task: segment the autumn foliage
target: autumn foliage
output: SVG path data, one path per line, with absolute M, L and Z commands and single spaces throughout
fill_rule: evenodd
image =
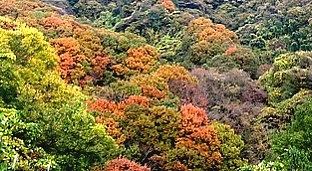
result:
M 159 3 L 166 9 L 171 12 L 175 11 L 176 9 L 175 4 L 171 1 L 173 0 L 159 0 Z
M 235 32 L 231 31 L 221 24 L 214 24 L 211 20 L 206 18 L 200 17 L 190 21 L 185 31 L 184 41 L 183 41 L 185 49 L 181 49 L 183 54 L 188 54 L 188 60 L 194 64 L 201 65 L 205 63 L 209 63 L 212 58 L 218 55 L 228 54 L 229 55 L 235 52 L 235 48 L 238 44 L 238 38 Z
M 233 46 L 229 47 L 225 52 L 226 55 L 231 55 L 237 51 L 237 48 L 234 44 Z
M 199 167 L 204 168 L 215 169 L 221 167 L 222 162 L 222 157 L 220 151 L 220 141 L 217 136 L 217 131 L 211 126 L 206 113 L 204 110 L 189 104 L 182 106 L 179 112 L 165 107 L 150 106 L 151 104 L 142 97 L 137 97 L 133 96 L 123 101 L 117 103 L 102 99 L 89 102 L 89 110 L 100 112 L 96 119 L 97 122 L 106 126 L 108 134 L 115 138 L 119 144 L 124 143 L 129 148 L 139 147 L 136 153 L 143 154 L 140 158 L 145 160 L 144 164 L 162 168 L 162 170 L 180 170 L 177 168 L 187 168 L 189 169 Z M 185 154 L 196 157 L 201 158 L 201 162 L 198 166 L 191 159 L 183 160 Z M 149 155 L 147 159 L 141 158 L 145 155 Z M 171 156 L 175 156 L 175 160 L 172 160 Z M 185 150 L 184 154 L 179 154 Z
M 179 80 L 184 81 L 188 83 L 195 83 L 196 79 L 193 77 L 191 75 L 184 67 L 177 65 L 171 65 L 165 64 L 167 65 L 162 65 L 155 70 L 155 71 L 148 74 L 143 74 L 135 75 L 130 78 L 130 82 L 134 83 L 138 85 L 141 85 L 143 91 L 143 95 L 152 98 L 163 99 L 168 96 L 169 92 L 169 84 L 168 84 L 170 80 Z
M 147 85 L 143 85 L 141 86 L 143 93 L 142 91 L 143 96 L 144 96 L 152 98 L 160 99 L 164 98 L 166 94 L 163 92 L 152 86 Z
M 93 27 L 92 22 L 82 18 L 76 18 L 65 11 L 35 0 L 10 0 L 0 2 L 0 14 L 19 20 L 36 29 L 23 25 L 23 29 L 30 32 L 22 36 L 17 31 L 16 22 L 0 21 L 1 40 L 0 45 L 1 66 L 0 87 L 0 109 L 4 106 L 21 110 L 22 119 L 40 127 L 19 128 L 18 136 L 31 145 L 44 148 L 55 161 L 55 170 L 88 170 L 92 166 L 94 171 L 186 171 L 190 170 L 199 171 L 236 170 L 243 164 L 241 154 L 244 144 L 241 138 L 235 133 L 248 134 L 251 118 L 255 117 L 266 103 L 267 96 L 245 71 L 253 70 L 254 55 L 252 50 L 240 47 L 237 35 L 223 25 L 214 23 L 209 19 L 196 17 L 186 11 L 179 11 L 182 2 L 167 0 L 158 0 L 147 2 L 136 1 L 131 4 L 142 4 L 138 13 L 148 4 L 153 4 L 146 14 L 152 20 L 146 20 L 145 16 L 134 13 L 130 17 L 131 7 L 123 15 L 141 23 L 135 33 L 148 36 L 144 38 L 129 32 L 132 23 L 120 18 L 117 10 L 111 13 L 86 14 L 90 9 L 103 10 L 121 5 L 115 1 L 98 8 L 94 6 L 109 1 L 79 1 L 75 8 L 89 18 L 96 18 L 100 15 L 107 16 L 107 20 L 117 21 L 109 29 Z M 235 63 L 224 70 L 205 70 L 213 64 L 212 60 L 220 60 L 220 64 Z M 112 30 L 125 29 L 120 27 L 128 27 L 127 32 L 117 33 Z M 186 21 L 178 20 L 181 12 L 185 15 Z M 154 30 L 148 27 L 159 27 Z M 0 152 L 3 147 L 0 141 Z M 2 160 L 0 153 L 0 169 Z M 167 24 L 165 31 L 162 26 Z M 167 48 L 170 55 L 166 56 Z M 160 38 L 162 43 L 158 45 Z M 251 144 L 251 140 L 245 142 Z M 36 136 L 31 135 L 34 131 Z
M 197 37 L 198 41 L 216 42 L 218 43 L 229 42 L 227 41 L 233 42 L 237 41 L 237 37 L 235 33 L 234 32 L 227 29 L 224 25 L 218 24 L 214 24 L 211 20 L 204 18 L 200 17 L 202 18 L 198 18 L 190 22 L 187 29 L 188 32 L 193 34 Z
M 156 63 L 158 59 L 158 54 L 155 48 L 151 46 L 148 45 L 136 48 L 129 48 L 127 51 L 127 56 L 124 60 L 124 65 L 122 64 L 117 64 L 112 66 L 117 75 L 122 75 L 126 74 L 131 71 L 135 73 L 146 73 L 150 72 Z
M 177 147 L 184 147 L 190 149 L 198 150 L 200 156 L 204 157 L 209 164 L 211 168 L 217 167 L 221 162 L 221 155 L 219 151 L 220 143 L 217 137 L 217 132 L 213 127 L 208 125 L 208 119 L 205 111 L 190 104 L 183 106 L 180 109 L 182 117 L 182 128 L 179 132 L 179 137 L 177 140 Z
M 97 111 L 101 113 L 105 113 L 108 112 L 121 116 L 123 116 L 124 111 L 126 107 L 133 104 L 137 104 L 144 107 L 148 107 L 149 105 L 149 101 L 146 97 L 140 96 L 130 96 L 130 97 L 126 99 L 123 101 L 117 103 L 115 102 L 103 99 L 100 99 L 92 100 L 87 103 L 89 104 L 88 107 L 89 111 Z
M 147 46 L 149 45 L 146 46 L 137 48 L 138 49 L 130 48 L 127 52 L 128 56 L 127 57 L 125 60 L 126 65 L 129 69 L 138 71 L 139 72 L 148 72 L 151 68 L 153 65 L 153 64 L 157 58 L 157 53 L 155 49 L 151 46 Z
M 154 74 L 155 77 L 158 78 L 162 79 L 167 82 L 170 80 L 174 79 L 179 80 L 190 82 L 194 82 L 197 80 L 191 76 L 189 72 L 184 67 L 177 65 L 163 65 L 158 68 Z
M 197 128 L 204 126 L 208 124 L 208 118 L 204 110 L 193 106 L 194 105 L 189 104 L 181 107 L 182 122 L 182 126 L 188 131 L 192 131 Z
M 97 84 L 98 81 L 101 81 L 103 74 L 106 70 L 107 66 L 110 62 L 110 58 L 106 53 L 97 55 L 95 54 L 90 54 L 96 56 L 85 56 L 89 55 L 84 52 L 83 44 L 82 46 L 77 39 L 71 38 L 59 38 L 50 40 L 51 44 L 55 47 L 60 58 L 59 67 L 59 71 L 62 77 L 66 82 L 71 83 L 79 83 L 83 86 L 89 81 L 92 83 Z
M 82 64 L 86 59 L 87 58 L 83 55 L 79 54 L 80 50 L 80 46 L 78 42 L 75 39 L 71 38 L 61 38 L 59 39 L 51 40 L 51 44 L 57 49 L 59 57 L 60 57 L 59 67 L 59 71 L 61 76 L 66 82 L 70 82 L 73 80 L 81 79 L 86 74 L 84 70 L 84 66 Z
M 98 169 L 96 168 L 92 170 L 95 171 L 150 171 L 150 169 L 149 168 L 145 166 L 141 166 L 138 164 L 132 161 L 125 158 L 119 158 L 107 162 L 105 166 L 105 169 Z
M 61 19 L 60 18 L 51 16 L 52 17 L 48 17 L 43 19 L 44 27 L 49 28 L 51 28 L 56 29 L 64 24 L 64 21 Z
M 200 85 L 193 83 L 189 83 L 184 81 L 178 80 L 173 80 L 170 80 L 168 84 L 169 86 L 169 90 L 180 98 L 180 103 L 183 105 L 190 104 L 190 103 L 195 106 L 198 107 L 205 109 L 207 108 L 209 103 L 208 100 L 207 94 L 203 93 L 202 89 L 201 89 Z

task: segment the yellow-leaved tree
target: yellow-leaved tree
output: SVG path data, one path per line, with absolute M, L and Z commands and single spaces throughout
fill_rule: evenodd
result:
M 112 158 L 117 148 L 112 138 L 106 134 L 104 127 L 95 123 L 94 118 L 88 113 L 84 104 L 86 97 L 81 93 L 79 88 L 68 85 L 63 81 L 56 70 L 58 59 L 54 50 L 37 29 L 29 27 L 18 22 L 14 22 L 6 18 L 0 17 L 0 63 L 2 73 L 0 77 L 0 85 L 1 89 L 0 100 L 1 107 L 6 108 L 14 108 L 20 111 L 19 114 L 21 120 L 27 123 L 32 123 L 36 125 L 32 134 L 18 130 L 21 135 L 18 135 L 31 147 L 39 147 L 51 155 L 55 156 L 55 166 L 62 170 L 81 170 L 88 169 L 94 162 L 103 162 Z M 26 170 L 17 163 L 15 169 Z M 19 157 L 26 157 L 20 154 Z M 21 152 L 16 151 L 17 155 Z

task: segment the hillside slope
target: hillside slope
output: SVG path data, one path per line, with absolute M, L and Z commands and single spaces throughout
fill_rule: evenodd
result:
M 0 89 L 0 150 L 0 170 L 91 170 L 98 171 L 125 170 L 182 171 L 237 170 L 246 171 L 271 170 L 310 170 L 312 166 L 311 137 L 311 116 L 312 64 L 311 1 L 305 1 L 215 1 L 192 1 L 176 0 L 128 1 L 42 0 L 0 0 L 0 58 L 1 62 Z

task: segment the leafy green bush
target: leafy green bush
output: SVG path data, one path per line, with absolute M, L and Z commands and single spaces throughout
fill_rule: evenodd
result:
M 277 58 L 276 58 L 272 67 L 266 74 L 262 75 L 259 79 L 261 84 L 269 94 L 269 101 L 271 104 L 275 104 L 292 97 L 294 95 L 300 91 L 300 89 L 309 89 L 312 81 L 310 77 L 311 73 L 312 59 L 311 60 L 312 52 L 298 52 L 296 53 L 289 53 L 281 55 Z
M 311 134 L 312 130 L 312 98 L 308 98 L 305 103 L 297 107 L 291 125 L 288 126 L 285 131 L 282 131 L 274 135 L 272 141 L 272 148 L 273 154 L 272 159 L 278 160 L 282 162 L 288 170 L 312 170 L 312 161 L 311 163 L 312 155 L 311 145 L 312 143 L 312 138 Z
M 21 112 L 13 109 L 0 108 L 0 165 L 0 170 L 4 171 L 9 170 L 22 170 L 29 171 L 38 170 L 42 171 L 48 168 L 58 170 L 59 167 L 55 160 L 55 156 L 47 153 L 42 147 L 35 146 L 34 143 L 40 135 L 39 125 L 35 123 L 27 123 L 23 122 L 20 118 Z
M 278 162 L 272 162 L 262 161 L 262 162 L 256 165 L 250 165 L 244 166 L 240 168 L 240 171 L 286 171 L 286 169 L 282 163 Z
M 228 125 L 223 124 L 216 121 L 212 123 L 212 126 L 216 129 L 218 138 L 221 142 L 221 146 L 220 146 L 222 158 L 222 169 L 223 171 L 234 170 L 242 166 L 247 162 L 241 158 L 241 154 L 244 147 L 244 143 L 240 136 L 234 133 L 234 130 Z

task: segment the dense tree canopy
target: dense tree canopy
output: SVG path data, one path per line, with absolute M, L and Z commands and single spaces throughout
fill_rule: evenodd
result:
M 94 120 L 91 115 L 87 113 L 83 102 L 85 98 L 78 88 L 66 84 L 61 78 L 56 71 L 57 59 L 55 52 L 48 42 L 45 41 L 43 35 L 36 29 L 27 27 L 26 25 L 11 21 L 5 18 L 1 18 L 2 27 L 12 23 L 15 28 L 7 30 L 3 28 L 0 29 L 1 39 L 1 55 L 4 66 L 3 70 L 9 74 L 2 76 L 1 80 L 4 86 L 1 96 L 3 108 L 13 108 L 20 111 L 19 115 L 10 114 L 9 109 L 4 110 L 4 114 L 1 119 L 4 121 L 13 119 L 17 121 L 24 121 L 26 125 L 16 129 L 17 138 L 22 140 L 14 140 L 14 133 L 10 138 L 24 146 L 23 140 L 32 146 L 28 149 L 26 147 L 25 151 L 16 152 L 8 151 L 11 155 L 9 160 L 3 159 L 4 165 L 8 165 L 7 160 L 12 162 L 15 152 L 17 157 L 24 157 L 21 153 L 30 153 L 26 150 L 33 150 L 31 148 L 43 151 L 44 150 L 55 158 L 55 166 L 64 169 L 78 169 L 87 168 L 93 162 L 110 158 L 107 156 L 114 156 L 114 151 L 118 148 L 114 144 L 114 140 L 105 133 L 104 127 L 95 124 Z M 8 122 L 1 131 L 7 132 L 6 128 L 14 127 L 15 122 Z M 16 165 L 16 168 L 21 167 L 22 170 L 27 170 L 27 164 L 20 166 Z M 33 130 L 33 133 L 27 131 L 27 129 Z M 42 166 L 37 166 L 33 166 L 42 169 Z M 15 80 L 13 85 L 10 80 Z M 9 116 L 5 114 L 8 110 Z M 16 91 L 10 91 L 11 89 Z
M 233 170 L 252 171 L 293 170 L 304 171 L 312 169 L 311 143 L 312 53 L 312 2 L 307 0 L 249 0 L 215 1 L 184 0 L 0 0 L 0 170 L 51 171 L 71 170 L 118 171 L 132 170 L 137 171 L 229 171 Z

